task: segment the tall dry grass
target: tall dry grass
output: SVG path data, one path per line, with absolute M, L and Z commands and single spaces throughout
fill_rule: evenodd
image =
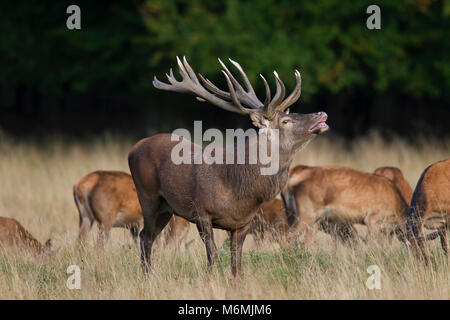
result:
M 205 249 L 194 228 L 190 230 L 189 238 L 195 241 L 185 250 L 155 248 L 153 252 L 153 273 L 145 278 L 140 269 L 139 255 L 127 231 L 116 228 L 105 251 L 98 253 L 94 247 L 96 233 L 95 226 L 90 235 L 89 246 L 84 252 L 77 251 L 74 246 L 78 231 L 78 216 L 72 197 L 72 187 L 84 174 L 97 169 L 128 171 L 127 154 L 133 143 L 110 135 L 85 143 L 70 143 L 56 139 L 43 144 L 17 142 L 0 134 L 0 216 L 17 218 L 41 243 L 51 236 L 55 251 L 47 258 L 35 259 L 25 253 L 13 254 L 0 250 L 0 298 L 7 299 L 322 299 L 386 299 L 427 298 L 448 299 L 450 295 L 450 280 L 448 262 L 436 241 L 431 243 L 435 263 L 429 267 L 424 266 L 411 257 L 405 246 L 397 241 L 357 245 L 352 247 L 334 243 L 324 234 L 309 248 L 283 247 L 267 239 L 257 248 L 250 236 L 245 242 L 243 264 L 244 278 L 234 282 L 229 269 L 229 251 L 225 248 L 220 249 L 219 262 L 210 273 L 207 269 Z M 349 145 L 337 138 L 330 135 L 318 138 L 296 157 L 295 162 L 311 165 L 344 165 L 368 171 L 387 165 L 400 167 L 413 188 L 425 166 L 450 156 L 450 140 L 420 140 L 413 146 L 397 138 L 388 143 L 376 135 L 362 138 Z M 74 264 L 81 267 L 81 290 L 71 290 L 66 287 L 67 267 Z M 381 290 L 368 290 L 365 284 L 369 275 L 365 269 L 374 263 L 381 268 Z M 227 236 L 221 231 L 216 231 L 216 241 L 219 247 Z

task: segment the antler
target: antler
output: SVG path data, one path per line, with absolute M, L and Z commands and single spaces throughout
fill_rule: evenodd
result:
M 264 82 L 266 93 L 266 98 L 263 104 L 258 98 L 252 86 L 241 66 L 233 60 L 229 59 L 242 76 L 246 89 L 246 91 L 234 77 L 222 61 L 218 59 L 223 69 L 222 72 L 226 79 L 229 92 L 223 91 L 216 86 L 209 80 L 198 74 L 204 88 L 184 56 L 183 59 L 183 64 L 177 56 L 177 61 L 183 81 L 179 81 L 174 77 L 172 69 L 166 75 L 170 85 L 160 81 L 155 76 L 153 82 L 154 87 L 163 90 L 195 94 L 200 101 L 207 101 L 223 109 L 241 114 L 248 114 L 252 112 L 256 112 L 261 114 L 268 119 L 272 119 L 278 111 L 283 111 L 299 99 L 301 92 L 301 78 L 300 74 L 296 69 L 295 74 L 297 83 L 295 88 L 288 98 L 283 101 L 285 94 L 285 87 L 275 70 L 274 72 L 276 83 L 276 92 L 272 101 L 269 85 L 264 77 L 260 75 Z

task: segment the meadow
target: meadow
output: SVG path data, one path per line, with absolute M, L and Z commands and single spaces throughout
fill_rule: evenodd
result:
M 14 217 L 42 243 L 50 237 L 53 241 L 53 251 L 49 256 L 37 259 L 22 251 L 14 255 L 7 251 L 0 249 L 0 299 L 448 299 L 450 295 L 450 277 L 448 260 L 443 254 L 438 240 L 429 243 L 433 256 L 433 265 L 425 266 L 414 259 L 404 244 L 396 240 L 350 246 L 332 242 L 329 236 L 320 234 L 310 247 L 282 246 L 267 238 L 257 247 L 250 235 L 244 243 L 243 277 L 236 282 L 231 275 L 229 250 L 222 244 L 226 238 L 226 233 L 217 229 L 215 236 L 219 250 L 219 263 L 208 271 L 205 249 L 193 225 L 188 236 L 189 245 L 185 248 L 153 248 L 153 272 L 147 278 L 142 273 L 138 252 L 126 230 L 114 229 L 105 251 L 99 252 L 95 249 L 96 227 L 91 231 L 87 248 L 79 252 L 75 246 L 78 230 L 78 216 L 72 196 L 72 186 L 86 173 L 99 169 L 128 171 L 127 154 L 134 142 L 108 134 L 88 142 L 71 142 L 56 138 L 46 141 L 19 141 L 0 133 L 0 216 Z M 296 157 L 294 164 L 319 165 L 343 165 L 370 172 L 381 166 L 396 166 L 402 169 L 407 181 L 414 187 L 423 169 L 429 164 L 450 157 L 450 139 L 432 139 L 420 138 L 413 144 L 396 137 L 387 142 L 375 133 L 349 143 L 330 134 L 318 138 Z M 366 268 L 375 264 L 381 269 L 381 290 L 370 290 L 365 286 L 369 275 Z M 70 290 L 65 284 L 69 276 L 66 271 L 70 265 L 78 265 L 81 270 L 81 289 Z

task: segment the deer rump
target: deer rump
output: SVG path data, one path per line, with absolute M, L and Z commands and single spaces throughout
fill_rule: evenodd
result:
M 98 247 L 102 248 L 108 239 L 111 228 L 124 228 L 129 229 L 134 242 L 139 249 L 138 234 L 142 225 L 142 211 L 140 206 L 132 177 L 128 173 L 119 171 L 110 171 L 98 170 L 90 173 L 83 177 L 79 182 L 75 184 L 73 190 L 74 200 L 79 213 L 79 233 L 78 244 L 83 245 L 94 222 L 98 222 L 99 228 Z M 189 227 L 189 223 L 185 220 L 181 218 L 173 217 L 164 232 L 160 234 L 158 242 L 167 245 L 175 244 L 179 246 L 187 234 Z
M 286 198 L 293 197 L 295 208 L 286 211 L 290 214 L 295 213 L 296 217 L 287 217 L 290 222 L 295 225 L 299 234 L 304 234 L 307 242 L 317 225 L 324 231 L 343 240 L 355 239 L 357 233 L 352 224 L 363 224 L 368 226 L 368 236 L 375 236 L 381 233 L 391 235 L 395 234 L 404 242 L 404 228 L 408 207 L 396 186 L 389 179 L 353 169 L 342 167 L 302 167 L 301 170 L 295 170 L 295 175 L 291 176 L 289 184 L 290 194 Z
M 420 178 L 414 191 L 408 214 L 406 228 L 407 226 L 407 236 L 415 256 L 422 259 L 428 264 L 430 261 L 430 254 L 424 240 L 434 240 L 439 236 L 444 254 L 448 257 L 448 230 L 450 227 L 449 221 L 450 213 L 450 159 L 441 161 L 436 162 L 425 169 Z M 424 227 L 430 230 L 437 230 L 426 235 L 422 232 Z

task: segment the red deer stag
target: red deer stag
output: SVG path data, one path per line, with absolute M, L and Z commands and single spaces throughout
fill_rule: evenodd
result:
M 422 174 L 418 182 L 413 194 L 407 218 L 407 236 L 414 253 L 419 258 L 421 253 L 425 263 L 429 264 L 429 254 L 425 244 L 425 240 L 432 240 L 440 235 L 441 244 L 445 254 L 448 255 L 448 235 L 450 211 L 450 158 L 433 164 L 426 168 Z M 423 227 L 437 231 L 426 236 L 423 233 Z
M 383 233 L 390 235 L 396 234 L 400 240 L 404 242 L 404 226 L 408 209 L 408 206 L 395 185 L 389 180 L 380 176 L 345 167 L 326 166 L 318 167 L 301 167 L 293 169 L 288 186 L 288 195 L 283 195 L 286 200 L 288 219 L 290 225 L 295 225 L 297 235 L 305 235 L 305 242 L 308 242 L 319 225 L 326 232 L 345 240 L 353 239 L 358 235 L 352 224 L 364 224 L 368 227 L 369 235 L 373 236 Z
M 382 167 L 375 169 L 374 174 L 378 175 L 383 176 L 392 181 L 397 188 L 398 188 L 406 203 L 409 205 L 411 201 L 413 191 L 411 187 L 406 180 L 402 172 L 399 168 L 393 167 Z
M 81 246 L 85 241 L 94 221 L 98 221 L 99 229 L 98 246 L 102 248 L 108 237 L 112 227 L 121 227 L 129 229 L 135 243 L 138 246 L 137 238 L 142 225 L 142 212 L 132 177 L 128 173 L 117 171 L 95 171 L 84 176 L 73 188 L 74 199 L 79 213 L 79 235 L 78 242 Z M 189 222 L 184 219 L 175 216 L 170 222 L 165 232 L 162 240 L 164 244 L 175 243 L 180 244 L 189 229 Z
M 30 234 L 16 219 L 10 218 L 0 217 L 0 247 L 4 247 L 7 248 L 12 247 L 18 249 L 24 249 L 36 255 L 42 255 L 50 252 L 51 246 L 51 239 L 47 240 L 45 244 L 43 245 Z
M 273 200 L 287 182 L 288 169 L 294 155 L 298 151 L 317 135 L 329 129 L 326 123 L 327 115 L 323 112 L 308 114 L 290 114 L 283 112 L 301 96 L 301 77 L 299 72 L 295 70 L 296 86 L 293 92 L 285 99 L 285 87 L 275 71 L 276 92 L 272 100 L 269 87 L 263 76 L 266 92 L 266 99 L 264 103 L 258 99 L 246 75 L 240 65 L 230 59 L 243 78 L 246 89 L 243 88 L 219 59 L 230 92 L 223 91 L 201 75 L 197 76 L 185 58 L 182 62 L 177 58 L 182 80 L 178 81 L 173 75 L 172 69 L 167 77 L 170 85 L 155 79 L 152 84 L 159 89 L 184 93 L 192 93 L 201 101 L 207 101 L 223 109 L 245 115 L 249 115 L 254 125 L 266 133 L 249 135 L 245 139 L 245 150 L 240 150 L 237 143 L 233 145 L 234 156 L 245 151 L 245 160 L 243 164 L 226 164 L 225 152 L 222 153 L 224 161 L 210 164 L 175 164 L 171 158 L 172 148 L 181 143 L 189 150 L 202 153 L 202 147 L 184 139 L 179 142 L 172 140 L 172 134 L 159 134 L 139 141 L 129 153 L 129 166 L 136 186 L 144 217 L 144 227 L 140 234 L 142 259 L 144 270 L 149 270 L 152 244 L 155 238 L 168 222 L 173 212 L 196 224 L 201 237 L 205 244 L 209 265 L 213 264 L 218 257 L 212 227 L 231 231 L 231 269 L 234 276 L 240 272 L 243 243 L 254 216 L 262 202 Z M 253 150 L 263 134 L 272 139 L 279 133 L 279 147 L 273 150 L 265 149 L 271 153 L 279 152 L 279 169 L 275 174 L 261 175 L 261 169 L 268 167 L 259 160 L 254 164 L 250 163 L 248 151 Z M 191 163 L 195 161 L 191 154 Z

